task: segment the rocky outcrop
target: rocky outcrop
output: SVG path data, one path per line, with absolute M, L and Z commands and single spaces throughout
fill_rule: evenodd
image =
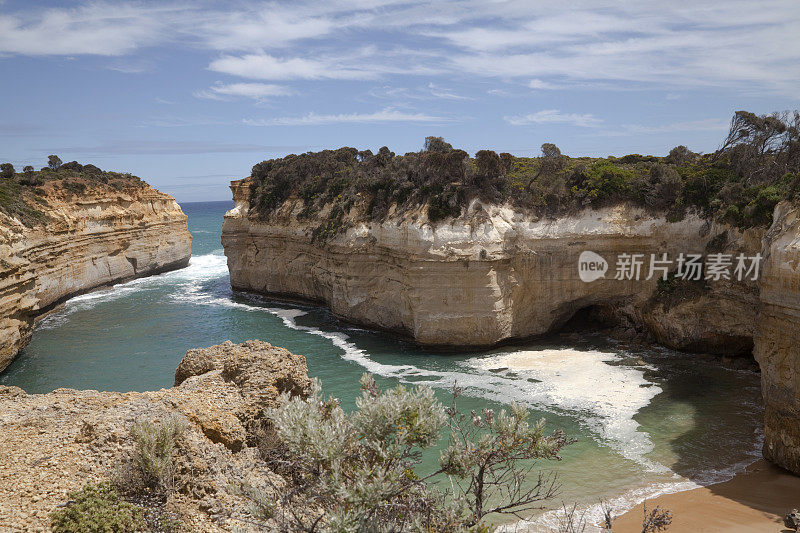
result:
M 765 262 L 760 291 L 761 304 L 755 341 L 754 355 L 761 368 L 762 388 L 765 404 L 765 437 L 764 454 L 767 459 L 793 472 L 800 474 L 800 212 L 797 207 L 780 203 L 776 210 L 773 224 L 764 239 Z
M 249 341 L 238 346 L 229 342 L 203 350 L 190 350 L 179 365 L 174 388 L 151 392 L 117 393 L 60 389 L 44 395 L 29 395 L 17 387 L 0 387 L 0 523 L 10 531 L 46 531 L 49 513 L 67 500 L 67 493 L 89 483 L 111 478 L 130 455 L 133 445 L 129 429 L 138 421 L 160 421 L 177 416 L 186 423 L 186 430 L 177 442 L 175 478 L 175 491 L 168 496 L 167 505 L 180 513 L 180 521 L 191 531 L 254 531 L 251 502 L 235 488 L 242 485 L 266 490 L 266 480 L 273 476 L 259 455 L 257 446 L 265 409 L 276 406 L 281 392 L 303 396 L 309 394 L 311 385 L 304 357 L 259 341 Z
M 17 220 L 0 213 L 0 370 L 6 367 L 29 339 L 35 317 L 65 299 L 98 287 L 185 266 L 191 254 L 191 236 L 188 230 L 187 218 L 173 198 L 144 184 L 117 190 L 110 187 L 94 187 L 77 194 L 47 183 L 41 188 L 48 222 L 29 228 Z
M 676 259 L 680 253 L 704 253 L 710 245 L 722 242 L 727 254 L 743 251 L 755 254 L 760 248 L 761 231 L 744 232 L 692 215 L 674 223 L 629 206 L 590 210 L 557 219 L 536 219 L 506 207 L 472 203 L 463 217 L 433 226 L 421 212 L 389 217 L 383 223 L 354 221 L 349 229 L 323 244 L 311 237 L 318 220 L 297 219 L 303 203 L 290 200 L 264 220 L 250 214 L 248 180 L 233 183 L 235 208 L 226 214 L 222 236 L 233 288 L 320 301 L 342 318 L 409 336 L 421 344 L 487 346 L 511 339 L 544 334 L 558 327 L 583 308 L 600 305 L 624 311 L 634 324 L 647 329 L 664 343 L 680 348 L 724 346 L 752 334 L 757 298 L 752 286 L 712 286 L 707 297 L 687 308 L 683 302 L 668 309 L 652 301 L 660 272 L 647 281 L 650 253 Z M 590 283 L 579 279 L 578 259 L 583 251 L 593 251 L 610 263 L 608 275 Z M 639 280 L 614 280 L 615 264 L 622 254 L 643 254 L 646 258 Z M 730 313 L 703 313 L 704 320 L 698 323 L 695 312 L 727 307 Z M 749 325 L 744 329 L 728 320 L 728 314 Z

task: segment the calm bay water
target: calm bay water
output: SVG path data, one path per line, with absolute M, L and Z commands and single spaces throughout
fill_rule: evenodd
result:
M 0 377 L 0 384 L 20 386 L 31 393 L 48 392 L 60 387 L 119 391 L 150 390 L 172 386 L 174 370 L 187 349 L 229 341 L 238 342 L 258 338 L 307 356 L 310 374 L 321 379 L 325 390 L 351 408 L 358 393 L 358 379 L 364 371 L 374 373 L 384 388 L 400 383 L 421 383 L 434 387 L 444 402 L 454 381 L 466 389 L 460 405 L 463 409 L 501 408 L 512 400 L 527 404 L 536 417 L 546 417 L 551 428 L 562 428 L 579 441 L 565 450 L 563 462 L 545 466 L 558 470 L 563 485 L 561 496 L 549 506 L 575 501 L 592 507 L 603 497 L 620 508 L 665 491 L 674 491 L 725 479 L 759 457 L 761 416 L 759 378 L 754 372 L 726 369 L 705 358 L 658 348 L 631 347 L 594 335 L 567 335 L 490 351 L 440 354 L 425 351 L 407 342 L 343 324 L 321 308 L 279 302 L 231 291 L 220 241 L 222 217 L 230 202 L 183 204 L 194 239 L 192 260 L 186 269 L 134 281 L 75 298 L 39 322 L 32 342 Z M 554 518 L 550 511 L 536 516 L 535 529 L 544 529 Z

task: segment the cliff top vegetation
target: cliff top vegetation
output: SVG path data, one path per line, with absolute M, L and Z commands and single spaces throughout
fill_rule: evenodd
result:
M 694 153 L 685 146 L 676 146 L 664 157 L 635 154 L 618 157 L 597 158 L 565 156 L 554 144 L 542 144 L 540 157 L 516 157 L 511 154 L 480 149 L 472 158 L 466 151 L 455 148 L 440 137 L 427 137 L 421 151 L 397 155 L 384 146 L 376 153 L 349 147 L 288 156 L 256 163 L 251 172 L 251 203 L 257 216 L 265 217 L 292 197 L 302 200 L 304 207 L 298 218 L 311 218 L 330 203 L 327 219 L 317 229 L 315 236 L 325 239 L 343 230 L 354 212 L 359 219 L 380 221 L 386 218 L 392 208 L 400 212 L 423 206 L 431 223 L 459 216 L 474 197 L 489 203 L 505 203 L 538 216 L 555 217 L 584 208 L 624 203 L 642 206 L 678 221 L 691 209 L 741 227 L 770 225 L 775 204 L 782 199 L 795 199 L 800 188 L 800 114 L 796 111 L 759 116 L 742 110 L 734 115 L 728 135 L 716 152 L 709 154 Z
M 19 173 L 11 163 L 0 163 L 0 211 L 10 216 L 17 218 L 25 225 L 32 226 L 47 220 L 47 195 L 57 191 L 64 191 L 79 196 L 96 189 L 122 190 L 128 188 L 138 188 L 147 185 L 138 177 L 130 174 L 105 171 L 91 164 L 83 165 L 75 161 L 63 163 L 57 155 L 50 155 L 46 166 L 37 171 L 31 166 L 25 166 Z

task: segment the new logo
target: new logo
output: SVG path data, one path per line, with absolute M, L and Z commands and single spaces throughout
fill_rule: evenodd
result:
M 584 251 L 579 255 L 578 267 L 580 279 L 584 282 L 591 282 L 603 277 L 604 277 L 608 269 L 608 263 L 603 257 L 596 253 L 591 251 Z

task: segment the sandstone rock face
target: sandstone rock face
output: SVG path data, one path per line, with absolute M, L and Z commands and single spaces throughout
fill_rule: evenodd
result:
M 382 223 L 358 223 L 326 244 L 312 242 L 311 232 L 318 221 L 299 223 L 295 217 L 301 206 L 299 201 L 289 201 L 265 221 L 249 215 L 249 188 L 246 180 L 232 183 L 236 207 L 226 214 L 222 236 L 233 288 L 325 302 L 335 314 L 352 321 L 405 334 L 421 344 L 487 346 L 511 339 L 543 334 L 563 324 L 580 309 L 600 305 L 626 308 L 638 324 L 664 324 L 664 328 L 651 327 L 653 334 L 672 346 L 717 345 L 751 333 L 757 310 L 754 305 L 740 306 L 740 302 L 756 303 L 755 293 L 733 285 L 684 313 L 676 306 L 669 314 L 655 305 L 645 308 L 655 289 L 659 272 L 647 281 L 650 253 L 665 254 L 674 259 L 681 253 L 703 253 L 711 241 L 725 235 L 726 253 L 742 250 L 755 254 L 760 248 L 760 232 L 741 232 L 691 215 L 678 223 L 655 217 L 640 209 L 622 206 L 584 212 L 554 220 L 530 218 L 503 206 L 472 204 L 464 217 L 432 227 L 420 212 L 390 218 Z M 608 276 L 589 283 L 580 280 L 578 269 L 579 256 L 583 251 L 593 251 L 610 262 Z M 617 257 L 624 254 L 644 254 L 648 258 L 638 280 L 613 280 Z M 716 308 L 721 300 L 748 329 L 743 330 L 718 313 L 705 313 L 703 323 L 697 323 L 695 311 Z
M 254 531 L 249 501 L 232 488 L 242 482 L 261 489 L 270 473 L 255 446 L 264 410 L 276 406 L 279 393 L 284 391 L 303 396 L 311 391 L 304 357 L 259 341 L 250 341 L 239 346 L 229 342 L 203 350 L 190 350 L 180 365 L 181 383 L 174 388 L 151 392 L 116 393 L 62 389 L 43 395 L 28 395 L 19 388 L 0 386 L 0 498 L 0 524 L 12 531 L 47 530 L 48 515 L 56 506 L 65 502 L 69 491 L 78 489 L 87 483 L 109 479 L 130 454 L 133 444 L 129 430 L 136 421 L 158 421 L 175 415 L 186 422 L 187 429 L 179 440 L 176 455 L 176 490 L 167 503 L 180 511 L 182 521 L 190 531 Z M 209 363 L 198 366 L 191 360 L 202 360 Z
M 110 188 L 95 189 L 76 195 L 62 189 L 55 190 L 45 187 L 49 223 L 29 229 L 17 221 L 0 213 L 0 370 L 6 367 L 30 338 L 34 318 L 51 306 L 65 299 L 97 287 L 187 266 L 191 252 L 191 236 L 188 229 L 186 216 L 172 197 L 146 185 L 117 191 Z
M 764 454 L 766 458 L 791 471 L 800 474 L 800 213 L 796 207 L 781 203 L 776 210 L 773 224 L 764 239 L 764 248 L 767 253 L 760 294 L 761 306 L 755 342 L 754 356 L 759 363 L 762 374 L 762 388 L 765 404 L 765 439 Z

